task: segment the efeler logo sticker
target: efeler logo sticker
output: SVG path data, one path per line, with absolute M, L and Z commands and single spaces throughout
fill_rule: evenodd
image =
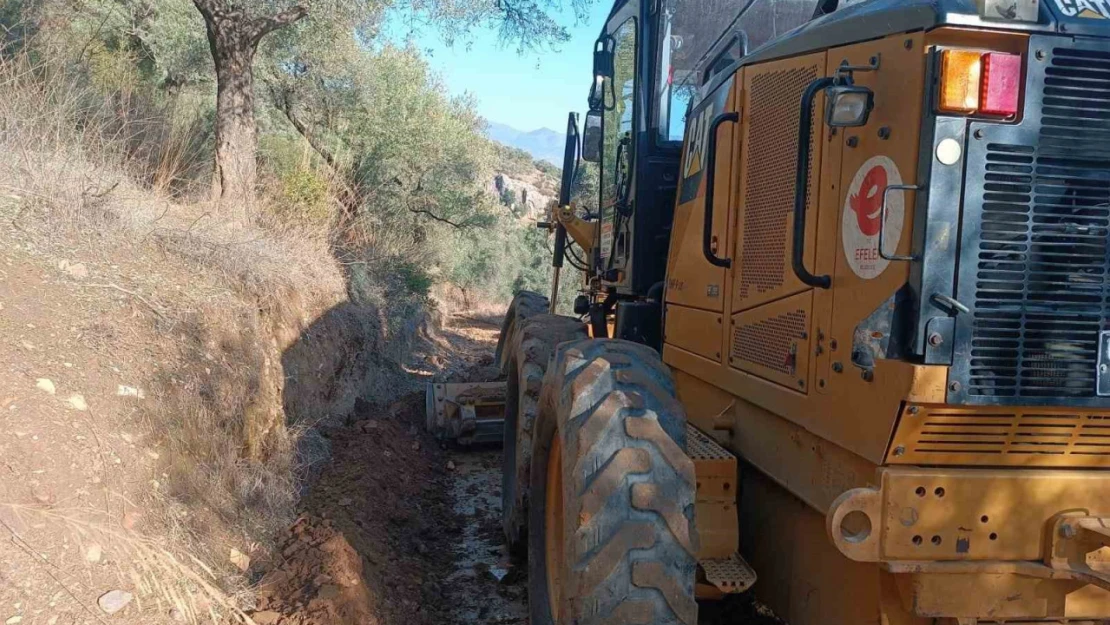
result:
M 870 158 L 859 168 L 849 187 L 841 224 L 844 253 L 853 272 L 864 279 L 872 279 L 880 275 L 891 262 L 879 256 L 878 244 L 880 230 L 883 226 L 880 221 L 884 190 L 890 185 L 903 184 L 896 164 L 889 158 L 881 155 Z M 894 250 L 901 238 L 904 216 L 904 199 L 902 193 L 891 193 L 888 199 L 884 238 L 888 254 Z
M 1063 14 L 1068 17 L 1074 17 L 1096 19 L 1106 19 L 1110 18 L 1110 0 L 1055 0 L 1058 7 Z

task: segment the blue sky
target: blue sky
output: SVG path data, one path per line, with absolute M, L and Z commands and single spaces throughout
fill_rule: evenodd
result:
M 479 30 L 447 47 L 435 28 L 428 28 L 416 35 L 414 42 L 424 53 L 430 65 L 442 77 L 453 96 L 469 92 L 476 100 L 479 113 L 491 121 L 502 123 L 524 131 L 545 127 L 564 132 L 567 111 L 585 111 L 592 66 L 593 44 L 612 5 L 612 0 L 595 0 L 587 21 L 576 24 L 573 14 L 567 10 L 559 20 L 567 26 L 572 39 L 553 49 L 518 54 L 515 46 L 502 44 L 494 31 Z M 393 35 L 403 37 L 404 33 L 397 34 L 398 29 L 390 28 Z

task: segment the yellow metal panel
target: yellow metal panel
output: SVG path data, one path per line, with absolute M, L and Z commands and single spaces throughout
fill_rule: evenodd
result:
M 923 616 L 959 616 L 967 618 L 979 618 L 994 622 L 1017 618 L 1022 620 L 1038 618 L 1097 618 L 1106 616 L 1110 607 L 1110 592 L 1093 587 L 1082 588 L 1082 583 L 1064 580 L 1048 580 L 1009 574 L 973 573 L 969 574 L 919 574 L 898 576 L 906 609 Z
M 666 321 L 664 341 L 675 345 L 698 355 L 718 361 L 722 358 L 721 349 L 722 313 L 668 304 L 666 308 Z
M 1044 532 L 1047 520 L 1062 511 L 1080 509 L 1092 515 L 1110 515 L 1110 475 L 1097 471 L 934 469 L 906 469 L 883 469 L 882 489 L 887 517 L 883 519 L 882 554 L 887 559 L 927 560 L 1038 560 L 1044 553 Z
M 706 160 L 704 151 L 708 142 L 708 127 L 716 116 L 722 113 L 737 110 L 732 78 L 719 88 L 722 102 L 719 106 L 714 95 L 706 99 L 705 108 L 694 113 L 687 128 L 687 138 L 680 166 L 681 179 L 670 242 L 671 250 L 668 257 L 666 302 L 717 311 L 723 311 L 723 285 L 725 278 L 725 269 L 712 265 L 706 260 L 702 250 L 705 215 L 705 191 L 708 175 L 714 175 L 716 185 L 713 212 L 713 235 L 717 245 L 717 256 L 724 257 L 729 255 L 725 244 L 729 218 L 729 208 L 734 175 L 734 152 L 736 148 L 737 124 L 726 123 L 719 127 L 715 173 L 705 171 Z M 691 181 L 697 185 L 696 195 L 688 201 L 682 201 L 683 186 Z
M 1110 467 L 1110 411 L 1088 411 L 1046 407 L 1015 408 L 1011 407 L 922 405 L 912 404 L 903 409 L 887 459 L 889 464 L 1076 467 Z
M 832 276 L 832 316 L 827 329 L 828 369 L 818 370 L 818 378 L 827 380 L 826 392 L 839 397 L 868 396 L 878 386 L 905 383 L 887 378 L 879 367 L 874 372 L 874 380 L 868 380 L 852 362 L 853 342 L 857 326 L 900 288 L 909 279 L 909 262 L 883 260 L 877 253 L 878 230 L 885 227 L 887 255 L 910 253 L 914 196 L 912 192 L 891 192 L 891 210 L 885 225 L 878 217 L 886 186 L 899 183 L 913 184 L 916 177 L 925 66 L 921 32 L 830 50 L 828 60 L 830 73 L 842 64 L 867 65 L 877 59 L 879 70 L 855 73 L 855 83 L 870 87 L 875 93 L 876 106 L 866 126 L 842 129 L 840 133 L 842 143 L 840 190 L 835 222 L 837 251 Z M 895 415 L 889 406 L 859 407 L 869 413 L 883 408 L 888 433 Z
M 729 356 L 730 365 L 803 392 L 808 390 L 806 379 L 808 375 L 812 295 L 812 291 L 806 291 L 735 315 L 731 321 L 732 335 Z
M 733 313 L 808 289 L 796 277 L 791 268 L 793 212 L 799 119 L 799 104 L 803 91 L 815 79 L 825 74 L 825 52 L 747 67 L 743 79 L 744 114 L 741 144 L 740 205 L 737 213 L 733 278 Z M 817 131 L 811 138 L 810 193 L 807 206 L 806 241 L 807 265 L 812 266 L 814 249 L 815 209 L 820 191 L 818 184 L 823 140 Z M 823 97 L 816 99 L 816 110 L 823 111 Z M 814 118 L 815 127 L 821 128 L 820 115 Z
M 734 268 L 725 288 L 726 309 L 733 311 L 748 309 L 754 316 L 762 306 L 804 291 L 812 300 L 805 325 L 808 338 L 799 344 L 793 377 L 762 362 L 723 366 L 704 344 L 692 350 L 689 343 L 668 331 L 665 361 L 778 415 L 877 465 L 883 462 L 901 403 L 910 393 L 932 398 L 943 396 L 944 368 L 919 368 L 900 361 L 879 360 L 869 382 L 850 361 L 854 328 L 898 287 L 887 283 L 887 274 L 906 279 L 904 263 L 869 282 L 870 291 L 833 296 L 831 291 L 802 289 L 789 266 L 789 246 L 783 242 L 780 255 L 761 255 L 770 266 L 780 266 L 781 281 L 752 270 L 745 274 L 744 248 L 753 244 L 749 262 L 760 249 L 754 227 L 778 231 L 777 221 L 747 222 L 755 207 L 777 196 L 786 217 L 780 224 L 788 229 L 797 146 L 791 141 L 791 156 L 786 166 L 790 190 L 776 194 L 758 186 L 779 180 L 765 170 L 773 155 L 755 149 L 754 143 L 771 141 L 755 121 L 770 114 L 760 102 L 771 97 L 796 124 L 801 85 L 788 106 L 763 83 L 785 80 L 787 86 L 816 61 L 821 63 L 819 75 L 835 69 L 843 58 L 859 59 L 865 65 L 876 53 L 884 58 L 879 72 L 857 72 L 858 80 L 867 80 L 884 95 L 871 125 L 852 131 L 872 137 L 850 150 L 844 146 L 844 132 L 832 136 L 821 124 L 814 136 L 819 145 L 813 152 L 807 265 L 831 274 L 843 253 L 840 243 L 841 212 L 845 196 L 840 168 L 841 152 L 859 152 L 877 142 L 885 145 L 901 142 L 895 157 L 900 168 L 913 169 L 901 152 L 913 151 L 910 139 L 918 133 L 921 85 L 904 89 L 918 94 L 918 101 L 910 105 L 911 95 L 896 92 L 899 86 L 923 75 L 921 34 L 895 37 L 835 50 L 836 60 L 821 53 L 744 68 L 739 99 L 743 105 L 736 209 L 733 213 Z M 700 240 L 687 235 L 673 238 L 672 263 L 675 255 L 700 255 Z M 879 123 L 901 122 L 886 141 L 878 137 Z M 721 345 L 731 350 L 735 332 L 731 324 L 722 331 Z M 883 112 L 888 108 L 900 108 L 905 103 L 910 112 Z M 775 383 L 760 383 L 759 376 L 771 376 Z M 684 341 L 687 349 L 676 348 L 679 341 Z M 827 396 L 818 402 L 807 397 Z M 753 177 L 771 175 L 762 182 Z M 907 246 L 909 234 L 900 238 Z M 903 78 L 890 78 L 902 72 Z
M 878 361 L 875 378 L 884 382 L 875 384 L 866 392 L 832 398 L 815 394 L 808 395 L 744 371 L 729 367 L 666 343 L 663 350 L 663 361 L 673 368 L 690 374 L 785 419 L 875 464 L 882 464 L 887 452 L 893 426 L 902 400 L 913 387 L 917 370 L 924 368 L 899 361 Z
M 741 552 L 758 573 L 761 579 L 752 589 L 756 596 L 786 622 L 801 625 L 878 625 L 885 623 L 881 608 L 880 587 L 881 573 L 876 565 L 850 561 L 835 550 L 825 536 L 824 517 L 758 472 L 744 466 L 742 470 L 740 513 Z
M 695 465 L 696 483 L 696 517 L 699 539 L 698 560 L 729 558 L 738 550 L 738 535 L 736 497 L 739 475 L 736 457 L 725 450 L 711 438 L 693 427 L 688 427 L 687 450 Z
M 824 514 L 834 499 L 847 490 L 877 484 L 876 465 L 807 431 L 795 424 L 740 398 L 734 397 L 683 371 L 675 371 L 677 396 L 685 408 L 689 419 L 699 427 L 713 433 L 721 444 L 760 469 L 811 507 Z
M 832 273 L 839 252 L 840 226 L 840 191 L 841 161 L 844 144 L 841 135 L 822 127 L 823 132 L 816 133 L 817 139 L 824 142 L 820 170 L 814 265 L 809 269 L 817 275 L 827 275 Z M 829 289 L 814 289 L 814 333 L 812 371 L 809 385 L 822 394 L 828 392 L 828 379 L 833 355 L 844 356 L 833 353 L 838 344 L 830 339 L 829 335 L 832 316 L 833 292 Z

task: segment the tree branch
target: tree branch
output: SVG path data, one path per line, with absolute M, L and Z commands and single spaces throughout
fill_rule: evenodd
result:
M 268 86 L 275 104 L 284 114 L 297 131 L 337 174 L 340 173 L 340 167 L 334 154 L 318 141 L 316 137 L 295 113 L 288 89 L 281 89 L 269 81 Z
M 417 214 L 422 214 L 442 223 L 445 223 L 452 226 L 457 229 L 464 230 L 468 228 L 470 224 L 455 222 L 443 217 L 437 215 L 426 209 L 421 209 L 409 207 L 405 207 L 412 213 Z
M 260 39 L 267 34 L 292 24 L 302 19 L 308 15 L 308 8 L 302 5 L 296 5 L 273 16 L 264 18 L 260 18 L 254 21 L 252 33 L 252 40 L 256 45 Z
M 202 15 L 207 22 L 211 22 L 215 20 L 217 9 L 215 3 L 211 0 L 193 0 L 194 5 Z

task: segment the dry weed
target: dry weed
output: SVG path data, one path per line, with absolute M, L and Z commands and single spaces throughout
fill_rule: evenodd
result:
M 72 576 L 61 577 L 54 564 L 44 559 L 33 544 L 18 529 L 29 518 L 35 518 L 58 527 L 71 534 L 81 545 L 111 545 L 112 549 L 123 555 L 113 559 L 118 575 L 131 581 L 138 592 L 140 603 L 145 596 L 155 602 L 157 610 L 163 613 L 174 611 L 178 619 L 190 623 L 210 622 L 221 623 L 227 618 L 248 625 L 257 625 L 237 604 L 236 598 L 221 590 L 218 574 L 200 559 L 190 554 L 176 555 L 158 541 L 96 519 L 97 513 L 90 510 L 49 508 L 0 502 L 0 525 L 14 544 L 39 566 L 45 567 L 49 576 L 77 604 L 97 622 L 105 622 L 96 607 L 81 599 L 81 595 L 90 596 L 90 589 Z

